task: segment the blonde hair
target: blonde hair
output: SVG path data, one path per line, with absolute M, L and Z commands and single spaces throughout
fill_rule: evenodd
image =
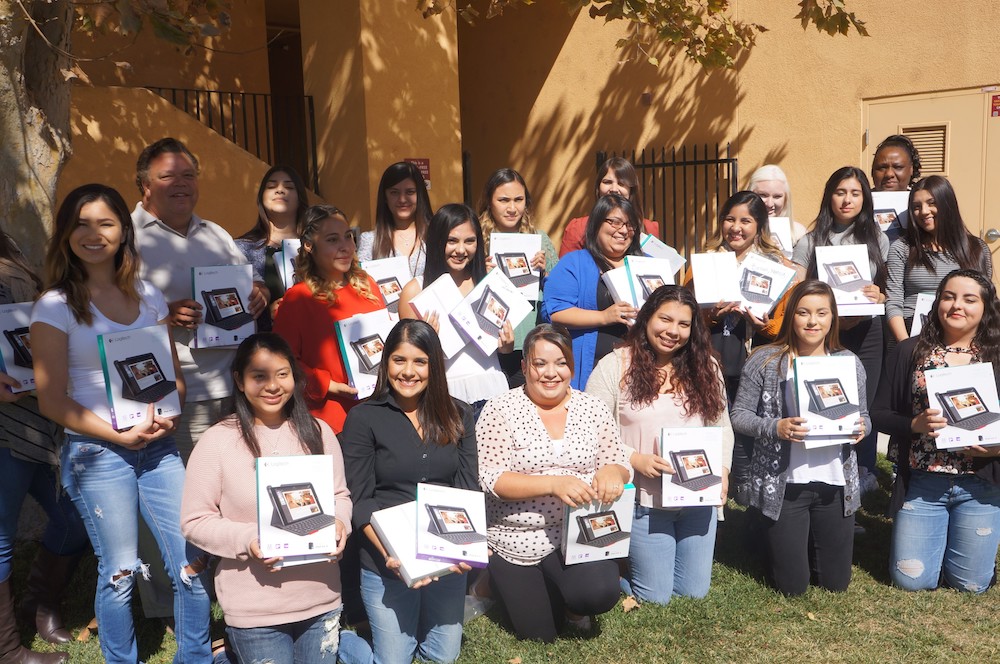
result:
M 301 238 L 302 243 L 295 261 L 295 277 L 308 286 L 313 296 L 324 300 L 333 305 L 337 300 L 336 291 L 339 286 L 323 277 L 320 273 L 312 253 L 305 249 L 306 242 L 315 246 L 315 240 L 322 222 L 330 218 L 339 217 L 347 224 L 347 217 L 340 209 L 329 205 L 314 205 L 306 211 L 303 230 Z M 370 287 L 370 278 L 362 268 L 356 254 L 352 258 L 351 265 L 345 276 L 348 285 L 364 298 L 377 302 L 379 298 Z
M 772 164 L 767 164 L 755 170 L 752 174 L 746 189 L 753 191 L 757 184 L 764 181 L 776 181 L 781 182 L 784 186 L 785 194 L 783 207 L 780 213 L 776 211 L 775 216 L 792 217 L 792 207 L 790 187 L 788 180 L 784 172 L 779 166 Z

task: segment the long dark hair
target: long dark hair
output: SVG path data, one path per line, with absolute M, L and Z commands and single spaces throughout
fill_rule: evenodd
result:
M 603 254 L 597 242 L 597 236 L 609 213 L 616 209 L 621 209 L 629 226 L 633 231 L 631 243 L 626 250 L 626 255 L 641 255 L 640 238 L 643 229 L 641 216 L 630 200 L 617 194 L 611 193 L 598 198 L 589 216 L 585 231 L 585 247 L 601 271 L 607 271 L 613 267 Z
M 980 294 L 984 307 L 983 315 L 973 339 L 973 344 L 978 348 L 982 362 L 992 362 L 995 369 L 1000 365 L 1000 302 L 998 302 L 996 289 L 992 282 L 981 273 L 972 269 L 958 269 L 949 273 L 938 286 L 927 322 L 922 328 L 914 352 L 915 366 L 921 366 L 935 348 L 944 347 L 943 328 L 938 317 L 938 309 L 943 292 L 949 281 L 962 276 L 973 280 L 980 286 Z
M 323 444 L 320 426 L 307 407 L 304 394 L 306 377 L 287 342 L 277 334 L 268 332 L 254 334 L 244 340 L 237 349 L 231 368 L 235 383 L 242 384 L 244 376 L 254 355 L 261 350 L 266 350 L 287 360 L 291 368 L 295 386 L 293 394 L 283 408 L 283 414 L 307 454 L 324 454 Z M 255 458 L 262 456 L 260 445 L 254 429 L 255 414 L 244 392 L 240 389 L 234 389 L 235 414 L 225 421 L 238 428 L 242 438 Z
M 449 394 L 445 371 L 444 354 L 437 334 L 428 323 L 416 319 L 402 319 L 395 325 L 386 338 L 378 373 L 373 399 L 383 399 L 389 396 L 392 390 L 388 378 L 388 368 L 392 355 L 402 343 L 409 343 L 428 356 L 428 378 L 426 388 L 418 395 L 417 418 L 425 444 L 434 443 L 440 445 L 457 444 L 464 433 L 463 416 L 455 402 Z
M 445 251 L 449 234 L 453 229 L 466 223 L 471 223 L 476 235 L 477 245 L 475 254 L 470 262 L 471 275 L 474 283 L 481 281 L 486 275 L 485 245 L 480 221 L 472 208 L 463 204 L 451 203 L 443 206 L 434 214 L 427 229 L 426 238 L 426 261 L 422 284 L 428 286 L 442 275 L 448 273 Z
M 704 421 L 714 421 L 720 417 L 727 404 L 716 363 L 707 358 L 718 358 L 711 344 L 710 335 L 693 294 L 686 288 L 675 285 L 665 285 L 656 289 L 640 310 L 634 325 L 630 329 L 624 340 L 624 347 L 628 349 L 630 360 L 622 379 L 622 387 L 632 403 L 641 406 L 646 406 L 658 399 L 662 378 L 655 364 L 656 355 L 648 339 L 647 326 L 661 306 L 673 301 L 688 308 L 691 313 L 690 339 L 671 357 L 672 374 L 670 380 L 670 391 L 683 396 L 685 416 L 701 416 Z
M 913 212 L 914 194 L 919 191 L 926 191 L 933 199 L 936 207 L 934 239 L 942 251 L 950 255 L 964 269 L 979 269 L 982 259 L 982 247 L 968 231 L 961 216 L 957 199 L 953 188 L 948 180 L 938 175 L 932 175 L 917 182 L 910 191 L 908 207 L 910 214 L 910 222 L 907 227 L 905 238 L 909 248 L 907 265 L 910 269 L 920 264 L 929 270 L 933 270 L 933 264 L 926 246 L 931 243 L 931 236 L 915 221 Z
M 859 181 L 863 194 L 861 210 L 852 223 L 852 232 L 856 243 L 867 246 L 870 261 L 876 266 L 873 282 L 885 291 L 887 272 L 885 262 L 882 256 L 879 244 L 879 236 L 883 234 L 874 220 L 874 210 L 871 189 L 867 176 L 862 170 L 852 166 L 844 166 L 834 172 L 828 180 L 825 186 L 819 213 L 814 223 L 813 235 L 814 247 L 830 245 L 830 240 L 836 219 L 833 213 L 831 204 L 832 196 L 841 182 L 853 178 Z M 807 269 L 807 278 L 818 278 L 818 266 L 814 251 Z
M 395 255 L 392 235 L 395 228 L 394 219 L 386 198 L 387 190 L 407 179 L 413 180 L 416 186 L 416 207 L 415 212 L 416 236 L 413 251 L 419 251 L 420 242 L 423 238 L 432 213 L 432 209 L 425 181 L 418 167 L 408 162 L 398 162 L 391 165 L 384 171 L 379 184 L 376 197 L 375 232 L 373 247 L 373 259 L 380 259 Z
M 610 157 L 599 166 L 596 177 L 594 189 L 595 199 L 600 198 L 600 185 L 608 171 L 612 171 L 618 181 L 628 186 L 629 190 L 628 199 L 635 210 L 641 221 L 644 217 L 638 174 L 631 162 L 623 157 Z
M 291 167 L 284 165 L 274 165 L 263 176 L 259 185 L 256 199 L 258 215 L 254 226 L 240 238 L 266 244 L 270 241 L 270 235 L 271 225 L 268 219 L 267 212 L 263 205 L 263 197 L 268 180 L 276 173 L 282 172 L 288 175 L 288 179 L 292 181 L 297 197 L 298 203 L 296 211 L 296 236 L 301 233 L 305 213 L 308 207 L 308 196 L 304 182 L 299 174 Z
M 774 341 L 767 347 L 778 347 L 782 352 L 774 357 L 788 355 L 796 345 L 794 326 L 795 313 L 800 301 L 805 297 L 811 295 L 821 295 L 827 297 L 830 304 L 831 316 L 831 325 L 824 341 L 824 345 L 827 352 L 832 353 L 842 349 L 839 337 L 839 316 L 834 293 L 829 285 L 816 279 L 806 279 L 795 286 L 790 294 L 781 325 Z
M 780 248 L 774 243 L 769 228 L 769 218 L 767 207 L 760 196 L 754 192 L 747 190 L 737 192 L 728 198 L 719 211 L 718 222 L 715 236 L 706 243 L 706 251 L 731 250 L 723 233 L 723 222 L 735 207 L 742 205 L 746 205 L 751 216 L 757 224 L 757 230 L 753 242 L 754 246 L 760 253 L 781 259 L 783 255 Z
M 522 186 L 524 190 L 525 204 L 524 213 L 518 222 L 517 233 L 536 233 L 532 218 L 534 210 L 532 196 L 523 176 L 512 168 L 501 168 L 496 171 L 487 179 L 477 206 L 479 217 L 483 230 L 484 237 L 488 242 L 491 234 L 496 230 L 496 223 L 492 216 L 492 205 L 494 193 L 498 187 L 514 182 Z

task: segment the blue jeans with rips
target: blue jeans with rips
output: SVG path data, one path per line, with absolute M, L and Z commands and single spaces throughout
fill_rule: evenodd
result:
M 295 664 L 337 664 L 341 608 L 333 610 L 302 621 L 268 627 L 244 628 L 226 627 L 230 644 L 239 664 L 254 664 L 264 662 Z
M 109 664 L 134 664 L 138 659 L 131 605 L 136 573 L 145 574 L 146 565 L 138 558 L 138 522 L 140 515 L 154 535 L 174 588 L 175 633 L 177 644 L 175 664 L 210 662 L 209 619 L 210 601 L 199 574 L 188 574 L 184 569 L 203 553 L 185 541 L 180 531 L 180 505 L 184 482 L 184 469 L 172 438 L 159 439 L 143 449 L 132 450 L 101 440 L 70 434 L 61 451 L 63 484 L 84 521 L 98 560 L 98 579 L 95 603 L 102 654 Z

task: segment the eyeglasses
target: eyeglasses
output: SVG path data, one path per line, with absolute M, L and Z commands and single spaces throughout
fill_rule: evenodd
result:
M 628 225 L 628 221 L 623 219 L 607 218 L 603 222 L 610 225 L 614 231 L 620 230 L 624 228 L 631 233 L 635 231 Z

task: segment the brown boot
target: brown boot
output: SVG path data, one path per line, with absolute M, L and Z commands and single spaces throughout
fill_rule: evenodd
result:
M 48 643 L 56 645 L 68 643 L 72 640 L 72 636 L 64 626 L 59 610 L 62 594 L 70 580 L 81 556 L 58 556 L 47 550 L 44 546 L 40 546 L 27 580 L 27 586 L 24 597 L 19 606 L 19 614 L 25 623 L 34 627 L 40 637 Z
M 23 647 L 20 642 L 20 638 L 15 621 L 10 579 L 0 582 L 0 664 L 65 664 L 69 659 L 69 655 L 63 652 L 55 653 L 38 653 Z

